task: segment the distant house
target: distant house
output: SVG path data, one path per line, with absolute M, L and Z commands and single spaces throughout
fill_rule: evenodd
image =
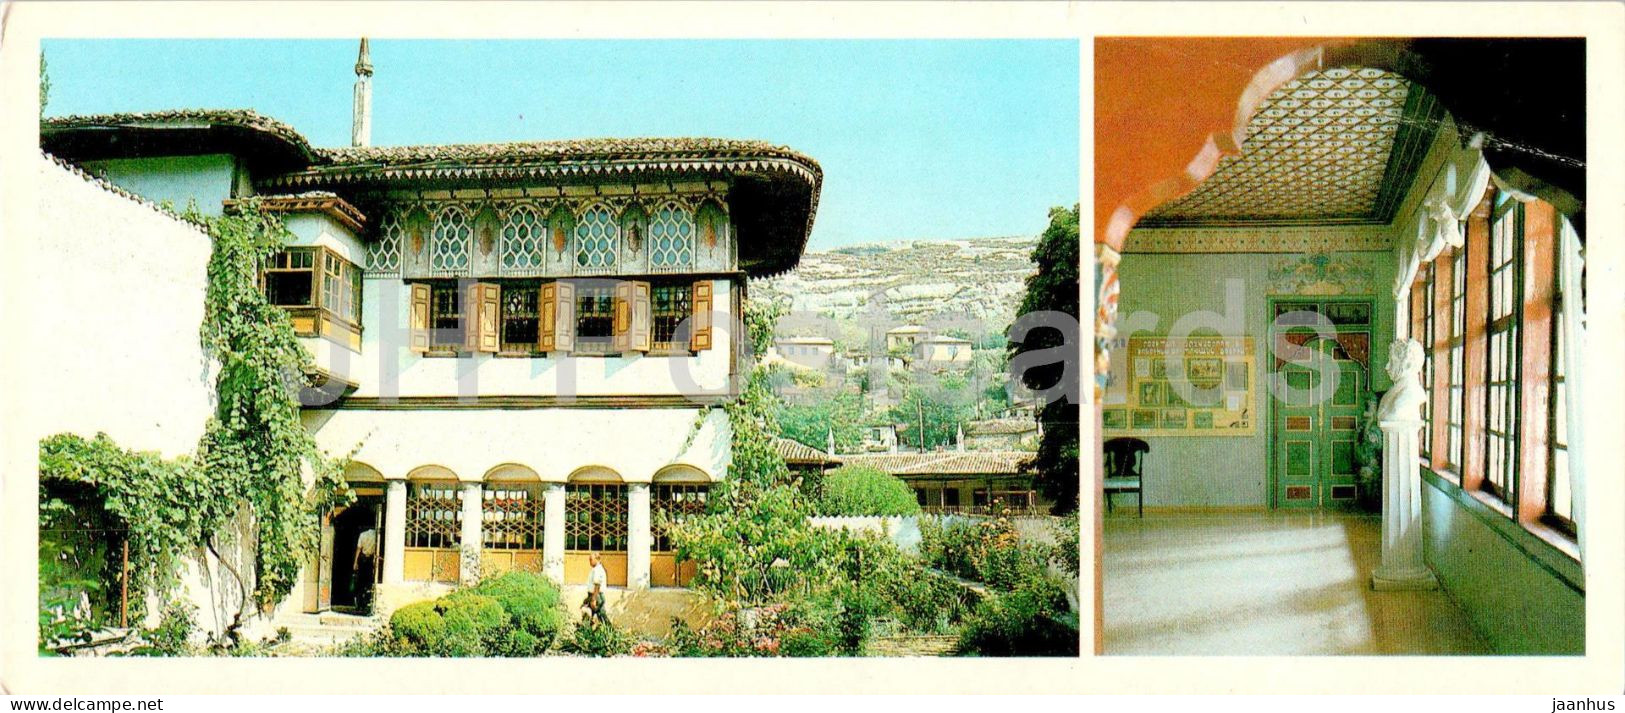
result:
M 811 369 L 824 370 L 830 366 L 835 353 L 835 345 L 831 339 L 823 337 L 785 337 L 776 339 L 775 349 L 779 357 L 785 361 Z
M 889 424 L 868 426 L 865 430 L 863 444 L 865 450 L 872 451 L 879 451 L 896 452 L 898 447 L 897 426 Z
M 931 332 L 924 327 L 913 325 L 907 325 L 888 330 L 885 335 L 887 352 L 911 352 L 917 343 L 931 336 Z
M 1035 446 L 1039 432 L 1037 422 L 1030 418 L 998 418 L 967 423 L 964 428 L 966 448 L 972 450 L 1028 450 Z
M 1026 452 L 986 452 L 895 453 L 841 456 L 842 464 L 874 467 L 902 479 L 911 486 L 925 511 L 933 513 L 982 513 L 1046 511 L 1050 504 L 1036 490 L 1028 465 L 1033 454 Z
M 918 363 L 937 368 L 964 367 L 971 365 L 973 353 L 973 346 L 970 340 L 947 336 L 931 336 L 917 341 L 912 349 L 913 357 Z

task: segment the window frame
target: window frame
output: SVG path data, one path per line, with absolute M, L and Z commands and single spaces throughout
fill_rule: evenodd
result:
M 1552 321 L 1549 343 L 1550 364 L 1549 369 L 1549 393 L 1547 415 L 1548 434 L 1546 442 L 1547 454 L 1546 495 L 1540 521 L 1571 539 L 1578 539 L 1578 527 L 1573 517 L 1573 491 L 1572 472 L 1568 472 L 1568 428 L 1571 424 L 1565 413 L 1568 399 L 1574 396 L 1568 392 L 1566 355 L 1569 347 L 1565 314 L 1567 295 L 1563 287 L 1564 274 L 1565 236 L 1560 229 L 1553 238 L 1553 264 L 1551 308 Z M 1555 493 L 1560 461 L 1569 481 L 1565 489 L 1569 495 L 1568 516 L 1557 511 Z
M 429 346 L 425 357 L 438 357 L 459 356 L 467 353 L 467 332 L 469 323 L 463 285 L 456 279 L 433 279 L 418 281 L 430 287 L 428 332 Z M 457 301 L 457 314 L 447 316 L 439 313 L 441 302 L 440 297 L 447 294 Z M 440 327 L 439 322 L 449 319 L 456 324 L 455 328 Z M 448 341 L 449 335 L 456 333 L 455 339 Z
M 692 322 L 690 322 L 690 337 L 680 341 L 674 339 L 681 331 L 682 323 L 692 320 L 694 311 L 693 282 L 688 280 L 651 280 L 649 290 L 650 297 L 649 304 L 650 355 L 661 356 L 692 356 Z M 680 290 L 684 295 L 676 302 L 677 308 L 664 311 L 660 310 L 660 294 L 662 290 Z M 670 324 L 672 332 L 669 336 L 674 338 L 663 341 L 659 339 L 662 321 L 674 320 Z
M 1520 493 L 1523 424 L 1521 418 L 1522 334 L 1524 289 L 1523 281 L 1524 213 L 1521 202 L 1508 195 L 1498 193 L 1489 221 L 1485 279 L 1486 305 L 1484 331 L 1485 356 L 1483 433 L 1484 453 L 1484 476 L 1480 481 L 1480 489 L 1506 505 L 1516 507 Z
M 543 307 L 541 303 L 542 287 L 545 280 L 535 279 L 505 279 L 490 281 L 499 287 L 501 300 L 498 316 L 498 357 L 516 357 L 533 358 L 547 355 L 541 348 L 540 341 Z M 509 320 L 526 319 L 526 317 L 511 317 L 509 310 L 510 298 L 517 293 L 531 293 L 534 304 L 534 313 L 528 318 L 535 322 L 534 332 L 529 341 L 517 341 L 509 339 Z
M 1446 379 L 1445 429 L 1446 439 L 1444 470 L 1451 472 L 1459 479 L 1464 475 L 1468 432 L 1466 426 L 1467 369 L 1466 360 L 1466 322 L 1468 247 L 1465 243 L 1455 248 L 1444 258 L 1451 260 L 1451 285 L 1450 289 L 1451 327 L 1444 345 L 1447 372 Z
M 364 276 L 360 267 L 329 247 L 318 245 L 295 245 L 285 247 L 262 264 L 259 274 L 259 288 L 267 302 L 288 312 L 291 317 L 307 317 L 312 319 L 311 329 L 295 331 L 301 337 L 323 337 L 341 344 L 347 344 L 341 335 L 322 328 L 322 321 L 326 319 L 347 328 L 358 336 L 362 331 Z M 271 275 L 305 273 L 310 275 L 309 303 L 300 305 L 277 304 L 271 301 L 269 282 Z M 275 266 L 278 257 L 293 254 L 310 255 L 310 267 L 291 268 Z M 328 304 L 333 299 L 330 293 L 339 298 L 340 305 Z M 329 282 L 339 282 L 338 290 L 330 290 Z M 337 267 L 337 273 L 330 272 L 330 267 Z

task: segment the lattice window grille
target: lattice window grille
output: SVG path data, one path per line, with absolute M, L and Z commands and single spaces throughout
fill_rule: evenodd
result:
M 365 273 L 370 276 L 399 276 L 401 268 L 403 247 L 406 233 L 403 214 L 398 209 L 387 212 L 378 227 L 375 238 L 368 246 L 368 267 Z
M 405 510 L 406 547 L 453 549 L 459 546 L 461 533 L 462 505 L 459 488 L 456 484 L 414 484 L 413 491 L 407 499 Z
M 624 484 L 570 484 L 566 491 L 566 549 L 576 551 L 623 552 L 627 549 L 628 490 Z
M 488 549 L 511 550 L 538 550 L 542 548 L 544 525 L 544 502 L 535 486 L 511 483 L 492 483 L 486 485 L 482 494 L 482 520 L 483 548 Z
M 518 205 L 510 211 L 504 224 L 500 249 L 500 263 L 502 274 L 519 275 L 541 274 L 544 256 L 548 240 L 548 230 L 544 216 L 530 205 Z
M 457 275 L 466 273 L 469 267 L 473 233 L 471 220 L 466 212 L 458 208 L 452 207 L 442 211 L 436 220 L 430 248 L 430 274 L 443 275 Z
M 579 272 L 609 271 L 615 267 L 620 242 L 619 229 L 614 213 L 606 206 L 599 204 L 589 208 L 577 219 L 575 231 L 576 243 L 576 263 Z
M 679 523 L 686 517 L 705 513 L 709 488 L 708 484 L 655 484 L 654 489 L 654 497 L 652 508 L 653 551 L 662 552 L 670 552 L 675 549 L 670 539 L 668 531 L 660 524 L 668 519 Z
M 695 225 L 693 213 L 675 203 L 668 202 L 659 208 L 652 217 L 649 226 L 650 263 L 656 269 L 668 269 L 690 267 L 694 261 Z

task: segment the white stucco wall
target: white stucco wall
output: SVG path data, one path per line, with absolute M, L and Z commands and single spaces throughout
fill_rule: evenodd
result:
M 210 240 L 201 230 L 124 196 L 120 196 L 43 157 L 39 159 L 39 209 L 37 231 L 21 239 L 36 241 L 28 270 L 18 272 L 31 284 L 25 294 L 47 297 L 27 305 L 34 323 L 60 330 L 53 338 L 29 340 L 28 348 L 43 351 L 24 386 L 37 390 L 28 418 L 17 421 L 36 439 L 64 431 L 89 436 L 103 430 L 123 447 L 158 451 L 170 458 L 194 450 L 213 407 L 212 362 L 205 357 L 200 344 Z
M 404 478 L 426 465 L 448 470 L 460 480 L 478 482 L 499 465 L 519 465 L 536 472 L 542 481 L 566 482 L 572 474 L 592 469 L 610 469 L 625 482 L 650 482 L 658 471 L 674 465 L 690 466 L 708 475 L 714 481 L 722 479 L 731 460 L 726 416 L 719 408 L 708 411 L 701 422 L 699 408 L 545 409 L 326 410 L 305 410 L 305 425 L 315 433 L 320 446 L 329 453 L 346 454 L 360 444 L 352 460 L 375 469 L 386 478 Z

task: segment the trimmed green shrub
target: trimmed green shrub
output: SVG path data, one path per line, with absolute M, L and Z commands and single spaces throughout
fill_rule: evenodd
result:
M 509 616 L 496 599 L 468 590 L 461 590 L 439 600 L 437 608 L 440 612 L 446 627 L 445 653 L 452 656 L 486 656 L 489 644 L 496 643 L 500 636 L 506 636 Z
M 446 623 L 436 607 L 437 601 L 423 601 L 404 606 L 395 611 L 390 619 L 390 628 L 401 650 L 408 655 L 435 655 L 443 651 L 446 634 Z
M 542 650 L 552 643 L 565 620 L 559 589 L 547 578 L 539 574 L 521 571 L 512 571 L 483 581 L 472 591 L 496 599 L 509 618 L 509 624 L 515 633 L 524 632 L 537 650 Z M 520 651 L 506 655 L 532 655 Z
M 840 516 L 897 516 L 918 514 L 920 509 L 915 493 L 905 482 L 876 468 L 864 466 L 844 466 L 830 472 L 823 478 L 822 493 L 817 504 L 818 514 Z

